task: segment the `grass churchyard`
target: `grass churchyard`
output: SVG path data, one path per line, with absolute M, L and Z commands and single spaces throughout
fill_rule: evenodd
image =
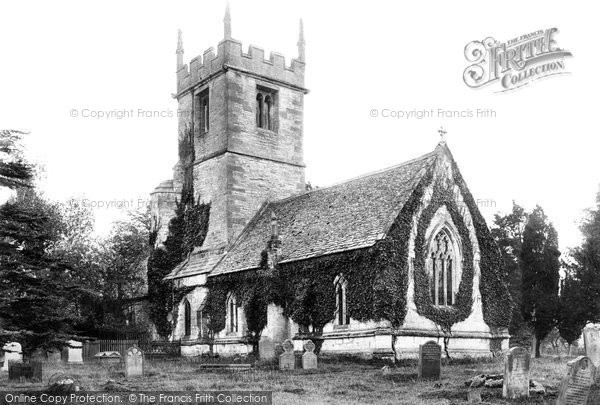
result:
M 500 358 L 479 361 L 459 360 L 449 363 L 443 358 L 440 380 L 418 379 L 418 360 L 404 360 L 397 366 L 384 367 L 382 362 L 341 358 L 319 358 L 319 369 L 280 370 L 277 363 L 259 363 L 249 369 L 214 369 L 201 367 L 202 361 L 198 359 L 180 359 L 168 361 L 145 361 L 143 377 L 125 377 L 125 369 L 110 369 L 100 364 L 73 365 L 62 363 L 44 368 L 42 382 L 30 382 L 8 381 L 8 373 L 0 373 L 0 386 L 3 390 L 34 391 L 48 388 L 48 381 L 57 373 L 70 376 L 82 390 L 143 391 L 263 390 L 273 391 L 273 403 L 282 404 L 466 404 L 469 391 L 478 391 L 484 404 L 555 404 L 559 394 L 561 382 L 568 371 L 567 363 L 577 357 L 546 356 L 539 359 L 531 358 L 530 378 L 545 387 L 545 394 L 539 394 L 531 391 L 529 398 L 509 400 L 502 398 L 502 386 L 471 388 L 465 384 L 483 374 L 490 375 L 502 374 L 504 367 L 504 359 Z M 587 403 L 600 404 L 600 388 L 593 385 Z

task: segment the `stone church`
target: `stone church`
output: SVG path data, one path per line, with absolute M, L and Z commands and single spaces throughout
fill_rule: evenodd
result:
M 326 296 L 315 295 L 314 302 L 332 307 L 331 317 L 317 329 L 322 340 L 321 354 L 342 354 L 414 356 L 421 344 L 431 339 L 446 344 L 451 354 L 484 356 L 508 347 L 507 316 L 510 306 L 497 248 L 444 140 L 432 151 L 407 162 L 332 186 L 306 191 L 303 158 L 303 112 L 305 89 L 305 42 L 301 21 L 297 57 L 287 63 L 282 55 L 272 52 L 266 60 L 263 50 L 251 45 L 245 53 L 240 42 L 231 37 L 231 19 L 228 7 L 224 20 L 224 39 L 185 65 L 180 31 L 177 49 L 177 99 L 179 110 L 192 112 L 179 117 L 179 142 L 191 130 L 194 162 L 181 159 L 174 168 L 174 178 L 163 182 L 150 194 L 158 245 L 168 235 L 168 224 L 181 193 L 186 168 L 193 173 L 193 189 L 197 198 L 211 204 L 208 229 L 203 245 L 197 248 L 166 277 L 176 286 L 196 287 L 180 302 L 172 339 L 181 341 L 183 355 L 198 355 L 208 351 L 205 304 L 209 279 L 259 271 L 263 251 L 280 269 L 294 272 L 321 270 L 323 275 L 316 284 L 326 284 Z M 234 293 L 227 296 L 224 328 L 213 336 L 210 348 L 221 355 L 249 353 L 246 316 Z M 299 325 L 278 305 L 268 304 L 267 323 L 260 337 L 260 355 L 272 358 L 275 345 L 290 337 L 300 350 L 308 325 Z

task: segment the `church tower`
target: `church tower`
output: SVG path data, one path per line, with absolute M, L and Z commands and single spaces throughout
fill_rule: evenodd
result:
M 250 45 L 247 53 L 243 52 L 241 43 L 232 38 L 231 17 L 228 5 L 224 19 L 224 39 L 218 44 L 217 52 L 210 48 L 187 64 L 183 64 L 183 43 L 180 32 L 177 49 L 177 91 L 174 97 L 178 102 L 180 159 L 176 167 L 172 185 L 174 193 L 182 188 L 184 181 L 192 181 L 196 200 L 211 203 L 208 233 L 202 251 L 217 253 L 234 241 L 265 201 L 284 198 L 304 191 L 305 185 L 303 154 L 303 97 L 308 91 L 304 88 L 305 46 L 302 21 L 298 43 L 298 55 L 288 66 L 282 54 L 272 53 L 266 60 L 262 49 Z

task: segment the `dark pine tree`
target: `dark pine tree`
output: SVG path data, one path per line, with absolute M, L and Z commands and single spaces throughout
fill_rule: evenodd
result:
M 557 326 L 561 337 L 569 344 L 569 348 L 581 335 L 583 329 L 588 322 L 589 308 L 589 303 L 586 297 L 582 293 L 582 284 L 581 280 L 577 279 L 574 271 L 568 268 L 565 277 L 561 282 L 559 311 L 557 319 Z
M 575 276 L 580 282 L 580 293 L 588 322 L 600 322 L 600 191 L 596 197 L 596 207 L 588 211 L 581 223 L 580 230 L 583 236 L 583 240 L 581 245 L 571 251 L 572 264 L 570 263 Z
M 557 233 L 540 206 L 536 206 L 530 215 L 523 233 L 523 242 L 520 256 L 522 267 L 522 318 L 533 326 L 535 341 L 535 356 L 540 357 L 540 343 L 556 324 L 558 309 L 558 293 L 560 277 L 559 273 L 560 265 Z
M 494 221 L 494 227 L 490 230 L 501 251 L 505 266 L 505 270 L 508 277 L 509 290 L 514 303 L 509 331 L 511 338 L 511 345 L 517 345 L 521 346 L 525 344 L 524 339 L 530 339 L 528 328 L 522 316 L 522 274 L 520 262 L 520 256 L 522 247 L 523 233 L 527 220 L 527 214 L 524 209 L 513 201 L 512 211 L 508 214 L 503 216 L 496 215 Z
M 69 267 L 47 252 L 50 245 L 57 240 L 59 233 L 57 229 L 56 213 L 53 206 L 47 203 L 36 194 L 32 184 L 35 169 L 23 159 L 19 144 L 21 133 L 17 131 L 0 131 L 0 187 L 7 187 L 16 191 L 16 195 L 7 202 L 0 206 L 0 292 L 0 344 L 10 341 L 18 341 L 26 352 L 38 347 L 60 347 L 68 340 L 76 335 L 75 326 L 79 321 L 74 303 L 81 299 L 81 289 L 68 281 Z

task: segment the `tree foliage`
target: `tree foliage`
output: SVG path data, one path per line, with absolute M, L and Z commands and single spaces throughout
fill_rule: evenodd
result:
M 570 345 L 577 341 L 581 335 L 583 329 L 588 322 L 590 303 L 587 298 L 582 292 L 583 288 L 581 281 L 571 269 L 567 269 L 566 275 L 561 283 L 559 306 L 560 309 L 557 318 L 557 326 L 560 336 Z
M 585 302 L 584 307 L 588 321 L 596 323 L 600 322 L 600 191 L 596 197 L 596 207 L 587 211 L 580 224 L 580 228 L 583 238 L 581 245 L 575 248 L 570 251 L 570 260 L 569 264 L 575 279 L 580 281 L 580 294 Z
M 14 131 L 1 131 L 0 156 L 0 185 L 16 190 L 16 195 L 7 202 L 0 206 L 0 283 L 2 294 L 0 294 L 0 343 L 12 340 L 19 341 L 27 352 L 35 347 L 62 346 L 65 341 L 76 335 L 75 325 L 80 322 L 77 311 L 74 311 L 74 303 L 81 301 L 86 293 L 76 284 L 71 282 L 69 275 L 71 269 L 69 265 L 51 254 L 50 249 L 60 236 L 56 206 L 48 203 L 37 194 L 32 183 L 34 174 L 33 167 L 24 161 L 18 142 L 21 133 Z
M 536 339 L 536 357 L 540 356 L 540 343 L 555 325 L 559 308 L 558 292 L 560 276 L 559 272 L 560 268 L 558 242 L 558 236 L 552 224 L 544 213 L 540 206 L 536 206 L 529 216 L 527 223 L 523 232 L 523 241 L 520 256 L 522 264 L 522 314 L 525 321 L 530 322 L 533 327 Z
M 520 257 L 522 248 L 523 234 L 527 221 L 528 215 L 524 208 L 520 206 L 513 201 L 512 211 L 505 215 L 496 214 L 493 227 L 491 233 L 499 247 L 501 252 L 508 281 L 509 291 L 514 304 L 511 321 L 509 329 L 510 336 L 517 337 L 521 335 L 527 327 L 522 314 L 522 274 L 520 261 Z

